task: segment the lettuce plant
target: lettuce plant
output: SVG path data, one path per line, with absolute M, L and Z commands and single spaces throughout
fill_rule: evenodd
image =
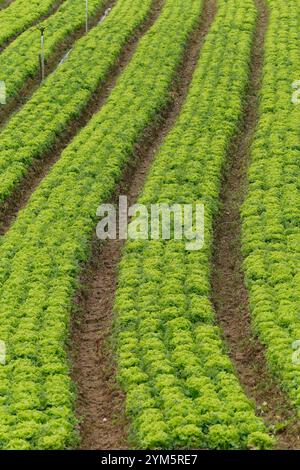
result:
M 119 0 L 104 22 L 94 28 L 77 42 L 69 56 L 67 61 L 52 73 L 38 89 L 20 111 L 14 114 L 0 134 L 0 201 L 4 200 L 11 192 L 15 186 L 27 172 L 34 158 L 42 158 L 44 152 L 50 149 L 59 135 L 70 122 L 78 117 L 97 88 L 105 79 L 109 71 L 116 62 L 124 46 L 134 31 L 145 19 L 151 10 L 152 0 Z
M 30 28 L 20 35 L 0 53 L 0 80 L 5 81 L 6 87 L 6 101 L 8 102 L 12 97 L 16 96 L 28 78 L 33 77 L 38 73 L 39 66 L 38 55 L 40 52 L 40 33 L 37 26 Z M 46 29 L 44 50 L 46 60 L 52 57 L 51 56 L 64 41 L 68 36 L 82 26 L 85 22 L 84 6 L 82 0 L 66 0 L 60 7 L 57 12 L 39 24 L 39 27 L 43 27 Z M 104 0 L 89 0 L 89 13 L 92 17 L 105 3 Z

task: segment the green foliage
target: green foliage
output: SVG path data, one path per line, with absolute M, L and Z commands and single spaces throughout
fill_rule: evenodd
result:
M 56 4 L 58 0 L 30 0 L 30 3 L 26 0 L 16 0 L 5 9 L 0 12 L 0 22 L 1 26 L 0 35 L 0 46 L 1 46 L 15 35 L 21 33 L 35 21 L 48 12 L 52 6 Z
M 0 367 L 0 381 L 3 394 L 0 401 L 0 424 L 9 428 L 6 434 L 0 427 L 0 448 L 58 449 L 70 447 L 76 436 L 74 429 L 74 393 L 69 375 L 65 343 L 68 334 L 69 318 L 81 263 L 86 260 L 89 254 L 91 237 L 96 225 L 96 210 L 100 203 L 106 202 L 114 190 L 122 172 L 123 165 L 128 161 L 141 134 L 168 99 L 168 94 L 188 38 L 200 14 L 201 6 L 199 0 L 166 0 L 160 17 L 151 29 L 141 40 L 130 63 L 119 79 L 105 105 L 62 153 L 61 158 L 36 190 L 25 208 L 0 242 L 0 338 L 7 344 L 7 364 Z M 106 23 L 119 51 L 120 34 L 123 38 L 149 12 L 151 0 L 122 0 L 108 18 Z M 147 388 L 139 388 L 146 376 L 131 357 L 137 341 L 124 331 L 124 341 L 127 345 L 122 359 L 128 366 L 128 374 L 124 373 L 124 381 L 130 381 L 130 372 L 140 394 L 147 394 Z M 140 438 L 146 445 L 165 445 L 169 437 L 165 432 L 166 424 L 157 425 L 155 434 L 149 435 L 150 422 L 148 408 L 145 416 L 141 417 Z M 89 67 L 89 57 L 95 49 L 99 57 L 99 68 L 107 62 L 96 39 L 80 63 Z M 68 85 L 67 63 L 60 70 L 65 70 L 66 80 L 60 75 L 66 95 L 73 84 Z M 139 406 L 137 395 L 132 395 L 130 406 L 134 409 Z M 145 321 L 143 328 L 151 334 L 154 323 Z M 16 131 L 10 138 L 18 147 L 20 132 Z M 134 321 L 134 313 L 130 308 L 125 323 Z M 86 87 L 99 79 L 99 69 L 96 77 L 89 77 Z M 150 369 L 153 356 L 146 356 Z M 153 407 L 153 417 L 161 412 Z M 18 427 L 26 421 L 28 428 Z M 159 340 L 155 345 L 157 351 L 160 347 Z M 42 134 L 50 130 L 42 127 Z M 72 104 L 71 99 L 63 112 Z M 26 124 L 34 127 L 35 121 Z M 192 423 L 180 423 L 181 427 Z M 78 104 L 82 97 L 77 94 Z M 43 126 L 39 120 L 36 126 Z M 50 113 L 52 122 L 55 116 Z M 33 420 L 39 427 L 32 425 Z M 78 84 L 80 73 L 78 68 Z
M 39 63 L 37 59 L 40 52 L 40 33 L 36 26 L 34 26 L 23 33 L 9 45 L 0 54 L 0 80 L 5 81 L 6 89 L 6 100 L 7 102 L 18 93 L 28 78 L 33 77 L 37 74 L 39 67 Z M 44 48 L 46 61 L 56 49 L 70 34 L 82 26 L 85 22 L 85 6 L 82 0 L 66 0 L 60 7 L 57 12 L 39 24 L 39 28 L 41 26 L 46 27 Z M 105 4 L 104 0 L 89 0 L 89 13 L 91 16 Z
M 258 432 L 253 432 L 249 437 L 248 441 L 248 445 L 249 449 L 258 450 L 267 450 L 271 448 L 273 443 L 272 439 L 264 433 L 257 431 Z
M 300 78 L 300 58 L 296 51 L 300 48 L 299 28 L 300 14 L 300 6 L 298 0 L 268 0 L 270 15 L 265 47 L 265 55 L 260 103 L 259 121 L 251 151 L 251 162 L 248 175 L 249 183 L 247 196 L 242 209 L 244 267 L 249 294 L 253 325 L 265 347 L 269 367 L 279 379 L 293 402 L 300 409 L 300 365 L 293 362 L 293 343 L 300 339 L 300 278 L 299 274 L 300 256 L 300 107 L 292 102 L 292 83 Z
M 206 239 L 203 251 L 186 251 L 184 241 L 161 240 L 139 241 L 127 241 L 120 269 L 116 303 L 116 333 L 118 348 L 119 379 L 127 395 L 127 412 L 131 420 L 133 437 L 137 446 L 144 448 L 210 448 L 214 449 L 271 448 L 274 440 L 268 435 L 261 419 L 256 416 L 253 408 L 239 384 L 230 361 L 224 350 L 219 329 L 214 323 L 214 313 L 210 300 L 210 256 L 213 219 L 217 211 L 222 168 L 231 138 L 238 125 L 247 78 L 256 13 L 251 0 L 227 0 L 218 2 L 217 16 L 206 38 L 187 98 L 176 124 L 165 140 L 155 159 L 139 202 L 148 205 L 164 201 L 171 205 L 177 202 L 192 204 L 205 201 L 206 221 Z

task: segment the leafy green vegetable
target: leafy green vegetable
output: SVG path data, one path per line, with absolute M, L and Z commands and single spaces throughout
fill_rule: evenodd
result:
M 0 53 L 0 80 L 5 81 L 6 87 L 6 103 L 18 93 L 24 84 L 25 80 L 36 75 L 39 67 L 38 58 L 40 51 L 40 33 L 37 27 L 32 27 L 23 33 Z M 61 6 L 56 13 L 52 15 L 47 19 L 38 25 L 46 28 L 44 51 L 46 61 L 61 43 L 62 44 L 66 37 L 76 30 L 85 23 L 85 14 L 83 0 L 66 0 Z M 89 0 L 89 13 L 91 16 L 105 4 L 104 0 Z
M 16 0 L 5 9 L 0 11 L 0 22 L 1 26 L 0 35 L 0 46 L 1 46 L 15 35 L 21 33 L 35 21 L 39 19 L 43 15 L 47 14 L 51 7 L 57 3 L 57 0 L 30 0 L 30 3 L 26 0 Z

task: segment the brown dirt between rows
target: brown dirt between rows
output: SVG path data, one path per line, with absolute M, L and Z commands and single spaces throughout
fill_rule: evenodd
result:
M 22 32 L 23 32 L 32 27 L 38 24 L 52 15 L 57 11 L 63 2 L 65 0 L 56 0 L 54 4 L 50 7 L 46 13 L 42 15 L 27 26 Z M 18 33 L 3 43 L 0 47 L 0 53 L 10 44 L 22 33 Z M 6 8 L 11 2 L 6 2 L 5 4 Z
M 41 83 L 40 71 L 38 68 L 34 77 L 29 77 L 14 98 L 13 96 L 4 107 L 0 107 L 0 132 L 5 125 L 11 117 L 14 114 L 27 102 L 36 90 L 40 87 Z M 75 43 L 79 39 L 86 34 L 85 24 L 67 36 L 56 48 L 53 53 L 45 62 L 45 78 L 55 70 L 62 59 Z M 116 1 L 117 0 L 106 0 L 104 4 L 101 8 L 99 8 L 95 14 L 89 18 L 89 31 L 96 26 L 106 10 L 107 8 L 112 8 Z M 47 41 L 47 29 L 45 35 L 45 41 Z M 38 56 L 36 59 L 38 64 Z
M 259 13 L 258 22 L 254 39 L 250 73 L 250 81 L 247 92 L 243 117 L 238 135 L 234 138 L 228 157 L 229 161 L 225 173 L 221 193 L 221 210 L 215 223 L 212 283 L 213 290 L 212 297 L 216 312 L 218 321 L 223 331 L 225 341 L 228 346 L 229 354 L 235 365 L 239 379 L 246 392 L 256 404 L 257 414 L 262 416 L 271 428 L 276 427 L 276 423 L 284 423 L 277 436 L 278 442 L 277 449 L 300 449 L 300 428 L 295 412 L 278 384 L 268 371 L 263 347 L 252 331 L 247 291 L 244 282 L 241 249 L 241 231 L 240 208 L 243 202 L 247 189 L 247 169 L 249 164 L 251 143 L 258 119 L 259 94 L 263 63 L 263 55 L 264 39 L 268 22 L 268 13 L 264 0 L 255 0 Z
M 8 6 L 15 0 L 5 0 L 0 6 L 0 11 L 6 8 L 8 7 L 6 6 Z
M 94 237 L 92 254 L 89 262 L 85 268 L 81 280 L 82 290 L 75 296 L 77 315 L 72 321 L 71 361 L 73 365 L 72 377 L 78 388 L 77 415 L 80 419 L 81 449 L 128 449 L 128 425 L 124 410 L 124 396 L 117 383 L 114 352 L 110 341 L 112 335 L 113 317 L 113 308 L 117 279 L 117 267 L 122 253 L 123 241 L 109 241 L 103 245 Z M 206 0 L 201 18 L 197 27 L 189 40 L 182 63 L 171 91 L 168 104 L 155 121 L 145 132 L 135 150 L 133 159 L 126 170 L 113 199 L 116 204 L 119 194 L 128 196 L 129 205 L 135 202 L 139 195 L 154 157 L 155 153 L 174 124 L 187 95 L 188 89 L 200 52 L 205 36 L 215 15 L 216 7 L 215 0 Z
M 130 61 L 136 49 L 139 40 L 154 22 L 158 15 L 162 6 L 163 0 L 153 0 L 153 5 L 152 12 L 141 26 L 133 34 L 124 47 L 116 63 L 108 74 L 106 79 L 97 88 L 78 118 L 69 123 L 48 152 L 44 153 L 42 157 L 34 160 L 26 175 L 23 179 L 16 187 L 10 196 L 4 202 L 0 204 L 0 236 L 4 235 L 13 223 L 21 209 L 25 207 L 31 195 L 40 183 L 50 171 L 52 167 L 59 159 L 63 151 L 75 136 L 90 120 L 95 113 L 98 112 L 105 103 L 119 76 Z

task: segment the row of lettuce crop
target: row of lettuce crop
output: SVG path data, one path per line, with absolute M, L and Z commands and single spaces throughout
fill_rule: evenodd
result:
M 268 435 L 261 419 L 255 416 L 253 406 L 238 383 L 233 367 L 224 349 L 210 299 L 210 268 L 213 219 L 217 211 L 222 169 L 231 139 L 238 125 L 248 73 L 249 63 L 256 13 L 252 0 L 219 0 L 217 16 L 206 39 L 181 115 L 157 154 L 139 202 L 147 206 L 158 203 L 175 204 L 192 204 L 203 203 L 205 207 L 205 244 L 201 251 L 187 251 L 184 240 L 128 240 L 120 267 L 116 304 L 116 329 L 119 377 L 125 391 L 127 412 L 131 420 L 133 441 L 141 448 L 214 448 L 218 449 L 265 448 L 272 446 L 273 439 Z
M 57 0 L 29 0 L 16 0 L 5 9 L 0 11 L 0 23 L 1 27 L 0 32 L 0 46 L 17 34 L 21 33 L 35 21 L 48 12 L 53 5 L 57 4 Z
M 152 0 L 119 0 L 106 19 L 77 42 L 67 61 L 54 71 L 39 88 L 21 110 L 12 117 L 0 134 L 0 202 L 9 195 L 15 186 L 26 173 L 34 158 L 41 157 L 52 145 L 60 134 L 70 122 L 78 117 L 95 90 L 105 79 L 109 71 L 116 62 L 126 42 L 151 11 Z
M 22 34 L 6 48 L 0 55 L 0 80 L 5 81 L 6 87 L 6 100 L 7 102 L 20 91 L 25 82 L 29 77 L 33 77 L 37 74 L 39 67 L 38 55 L 40 52 L 40 32 L 35 25 Z M 47 60 L 65 39 L 85 23 L 85 3 L 81 0 L 66 0 L 61 6 L 56 13 L 38 25 L 45 28 L 45 59 Z M 105 0 L 89 0 L 89 12 L 90 16 L 94 15 L 105 4 Z
M 253 326 L 266 348 L 267 361 L 273 373 L 277 376 L 296 407 L 300 410 L 300 238 L 300 106 L 293 85 L 295 81 L 300 80 L 300 38 L 299 34 L 300 22 L 300 3 L 296 0 L 267 0 L 270 13 L 268 33 L 266 39 L 259 121 L 252 146 L 248 193 L 242 209 L 244 266 L 249 294 Z
M 77 287 L 80 264 L 88 258 L 90 251 L 90 242 L 96 226 L 96 210 L 99 204 L 110 197 L 122 172 L 122 168 L 132 155 L 135 143 L 163 105 L 167 103 L 169 90 L 184 52 L 185 45 L 201 13 L 201 2 L 197 0 L 166 0 L 160 16 L 154 25 L 141 40 L 129 65 L 121 76 L 106 103 L 61 155 L 60 159 L 37 189 L 8 232 L 0 241 L 0 337 L 7 345 L 7 364 L 0 366 L 0 447 L 7 449 L 37 448 L 42 449 L 66 448 L 72 444 L 74 435 L 74 395 L 68 371 L 68 364 L 65 343 L 69 333 L 69 320 L 74 292 Z M 119 29 L 125 28 L 130 19 L 131 6 L 134 2 L 121 1 L 125 18 L 120 20 Z M 146 1 L 141 0 L 134 13 L 140 17 L 144 15 Z M 92 51 L 87 50 L 87 62 Z

